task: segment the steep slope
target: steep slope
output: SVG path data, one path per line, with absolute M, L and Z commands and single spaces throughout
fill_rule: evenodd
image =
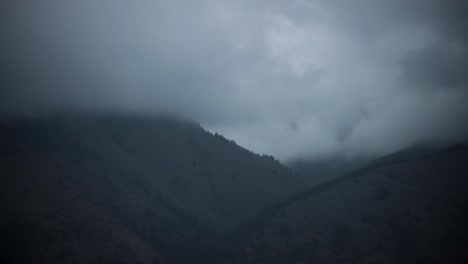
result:
M 376 165 L 356 171 L 302 193 L 270 208 L 239 228 L 227 240 L 236 241 L 227 246 L 233 251 L 225 263 L 466 263 L 468 256 L 466 249 L 468 242 L 468 199 L 466 195 L 468 188 L 468 149 L 464 146 L 461 145 L 427 156 L 402 162 L 393 161 Z
M 218 135 L 212 135 L 193 123 L 166 117 L 94 116 L 68 116 L 41 120 L 26 120 L 3 122 L 0 126 L 0 204 L 2 211 L 0 216 L 1 254 L 6 263 L 30 263 L 32 259 L 40 263 L 107 263 L 166 263 L 184 263 L 196 254 L 199 246 L 209 242 L 216 235 L 226 231 L 243 219 L 251 216 L 263 207 L 286 197 L 302 187 L 291 172 L 273 160 L 255 155 Z
M 294 174 L 272 158 L 258 156 L 217 134 L 213 135 L 203 130 L 199 125 L 182 122 L 175 122 L 171 119 L 160 119 L 157 125 L 144 118 L 126 123 L 118 118 L 109 118 L 101 121 L 101 127 L 119 147 L 145 163 L 162 171 L 160 178 L 165 190 L 173 195 L 183 204 L 191 208 L 198 217 L 204 218 L 211 223 L 231 226 L 269 204 L 293 193 L 303 187 Z

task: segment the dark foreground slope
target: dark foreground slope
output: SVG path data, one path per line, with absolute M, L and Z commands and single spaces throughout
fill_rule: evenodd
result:
M 246 223 L 233 232 L 226 241 L 233 241 L 229 245 L 225 245 L 224 250 L 231 251 L 229 257 L 221 258 L 220 262 L 227 263 L 461 263 L 468 263 L 468 149 L 464 146 L 457 146 L 450 149 L 415 159 L 381 161 L 371 166 L 354 172 L 300 194 L 264 211 L 254 219 Z
M 199 247 L 210 243 L 214 237 L 225 232 L 244 219 L 250 217 L 263 207 L 285 198 L 301 188 L 292 173 L 273 159 L 256 155 L 217 135 L 213 135 L 203 130 L 199 125 L 166 117 L 153 118 L 113 116 L 70 116 L 43 120 L 25 120 L 4 122 L 0 123 L 0 263 L 188 263 L 197 253 Z

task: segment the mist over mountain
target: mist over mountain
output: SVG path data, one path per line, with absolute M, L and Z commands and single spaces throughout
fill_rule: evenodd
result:
M 307 187 L 314 187 L 320 184 L 334 179 L 346 173 L 366 167 L 398 162 L 402 162 L 418 158 L 422 158 L 430 155 L 448 146 L 446 145 L 439 145 L 428 142 L 421 143 L 423 142 L 404 148 L 392 153 L 376 158 L 363 157 L 357 158 L 349 158 L 337 155 L 330 157 L 318 159 L 310 159 L 305 158 L 301 159 L 293 160 L 287 163 L 287 166 L 291 168 L 299 174 L 299 176 Z
M 374 160 L 367 158 L 355 158 L 351 159 L 340 156 L 333 156 L 335 157 L 304 159 L 293 160 L 287 163 L 287 166 L 298 173 L 307 187 L 313 187 L 325 182 L 329 181 L 348 172 L 358 169 L 367 165 Z
M 396 151 L 422 141 L 429 141 L 453 144 L 465 140 L 468 133 L 467 78 L 468 59 L 467 4 L 465 0 L 353 0 L 324 0 L 262 1 L 237 0 L 167 1 L 127 0 L 75 1 L 69 0 L 17 1 L 7 0 L 0 3 L 0 87 L 0 115 L 5 116 L 40 116 L 63 111 L 110 112 L 145 114 L 175 114 L 198 121 L 208 130 L 219 133 L 258 153 L 272 155 L 285 162 L 300 158 L 321 159 L 341 155 L 348 157 L 376 157 Z
M 2 0 L 0 6 L 0 263 L 215 263 L 412 263 L 468 263 L 467 203 L 468 81 L 468 0 L 230 0 Z

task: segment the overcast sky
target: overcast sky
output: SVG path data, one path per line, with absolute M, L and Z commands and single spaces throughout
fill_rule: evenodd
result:
M 0 4 L 0 47 L 1 69 L 0 112 L 2 116 L 23 115 L 41 115 L 63 110 L 94 111 L 115 111 L 145 113 L 176 113 L 198 121 L 207 129 L 218 132 L 255 152 L 271 154 L 283 160 L 299 157 L 322 157 L 339 153 L 347 155 L 381 155 L 421 141 L 454 142 L 464 139 L 468 131 L 468 1 L 459 0 L 160 0 L 3 0 Z

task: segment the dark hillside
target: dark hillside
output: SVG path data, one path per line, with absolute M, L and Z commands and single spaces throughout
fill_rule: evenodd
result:
M 302 188 L 291 172 L 273 159 L 257 156 L 219 135 L 213 135 L 194 123 L 167 117 L 151 118 L 113 115 L 115 116 L 85 116 L 59 117 L 43 120 L 24 120 L 4 122 L 0 125 L 1 225 L 2 238 L 1 254 L 8 263 L 30 263 L 32 258 L 37 262 L 52 263 L 133 263 L 186 262 L 202 245 L 267 205 L 283 199 Z
M 231 254 L 228 263 L 421 263 L 466 263 L 468 256 L 465 249 L 468 242 L 468 200 L 465 195 L 468 190 L 468 148 L 462 144 L 427 156 L 378 164 L 348 174 L 297 195 L 263 211 L 255 218 L 236 229 L 225 241 L 234 241 L 225 247 Z

